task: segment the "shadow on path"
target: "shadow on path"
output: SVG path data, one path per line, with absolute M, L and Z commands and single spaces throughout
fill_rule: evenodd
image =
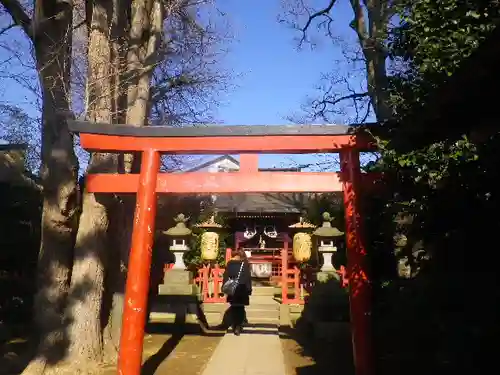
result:
M 159 366 L 165 361 L 179 343 L 184 336 L 184 333 L 179 332 L 173 334 L 163 345 L 157 352 L 146 360 L 142 366 L 141 375 L 154 375 Z

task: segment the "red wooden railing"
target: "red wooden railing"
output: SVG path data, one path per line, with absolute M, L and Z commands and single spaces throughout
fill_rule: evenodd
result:
M 164 270 L 165 272 L 173 268 L 174 267 L 174 263 L 168 263 L 164 265 Z
M 200 291 L 202 301 L 205 303 L 222 303 L 226 302 L 226 296 L 221 292 L 224 269 L 217 265 L 214 267 L 204 266 L 198 270 L 198 275 L 195 281 Z
M 223 276 L 225 269 L 220 267 L 218 264 L 214 266 L 205 265 L 198 269 L 198 274 L 194 281 L 198 287 L 203 303 L 226 303 L 226 296 L 221 292 L 222 286 Z M 225 262 L 227 263 L 231 258 L 231 249 L 227 247 L 225 255 Z

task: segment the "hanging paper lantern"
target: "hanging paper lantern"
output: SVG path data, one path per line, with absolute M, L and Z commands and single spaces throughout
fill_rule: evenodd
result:
M 216 260 L 218 255 L 219 249 L 219 232 L 223 226 L 215 222 L 215 217 L 213 214 L 208 220 L 195 226 L 199 228 L 207 230 L 201 235 L 201 255 L 202 259 L 210 261 Z
M 201 255 L 202 259 L 207 260 L 216 260 L 218 255 L 219 247 L 219 234 L 211 231 L 206 231 L 201 236 Z
M 293 255 L 296 261 L 301 263 L 307 261 L 311 258 L 312 242 L 311 236 L 309 233 L 299 232 L 294 235 L 293 240 Z
M 293 255 L 296 261 L 300 263 L 307 262 L 311 258 L 312 246 L 312 238 L 310 233 L 315 229 L 314 225 L 305 221 L 303 217 L 300 217 L 300 221 L 288 227 L 297 231 L 293 238 Z

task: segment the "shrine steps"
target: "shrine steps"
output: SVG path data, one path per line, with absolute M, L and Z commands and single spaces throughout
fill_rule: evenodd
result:
M 277 289 L 273 287 L 263 286 L 255 286 L 251 297 L 250 298 L 250 305 L 246 307 L 246 312 L 248 323 L 251 325 L 268 325 L 271 327 L 278 327 L 280 323 L 280 304 L 275 300 L 274 296 Z M 230 305 L 226 303 L 205 303 L 202 307 L 206 320 L 210 326 L 223 324 L 224 316 Z
M 251 324 L 262 326 L 267 326 L 276 328 L 282 326 L 293 326 L 296 320 L 302 315 L 303 305 L 291 305 L 281 304 L 280 288 L 269 286 L 260 286 L 254 285 L 252 296 L 250 296 L 250 305 L 246 307 L 247 321 Z M 198 308 L 195 303 L 184 306 L 172 305 L 168 303 L 162 303 L 157 299 L 153 303 L 151 312 L 149 316 L 149 323 L 168 324 L 174 324 L 183 323 L 205 327 L 216 327 L 221 325 L 225 321 L 224 318 L 229 307 L 229 304 L 223 303 L 203 303 Z
M 247 319 L 250 324 L 267 324 L 274 325 L 278 326 L 280 322 L 280 310 L 279 305 L 276 301 L 272 301 L 275 303 L 271 303 L 261 304 L 263 303 L 255 304 L 251 304 L 247 307 L 246 312 Z
M 252 296 L 250 297 L 263 296 L 274 297 L 275 295 L 280 293 L 280 289 L 273 286 L 254 286 L 253 289 Z

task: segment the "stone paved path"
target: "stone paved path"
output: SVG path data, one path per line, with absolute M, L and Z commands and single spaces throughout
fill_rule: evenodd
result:
M 276 328 L 247 327 L 240 336 L 236 336 L 231 333 L 227 333 L 222 339 L 215 350 L 202 375 L 219 375 L 223 374 L 240 375 L 285 375 L 285 368 L 284 359 L 278 329 Z

